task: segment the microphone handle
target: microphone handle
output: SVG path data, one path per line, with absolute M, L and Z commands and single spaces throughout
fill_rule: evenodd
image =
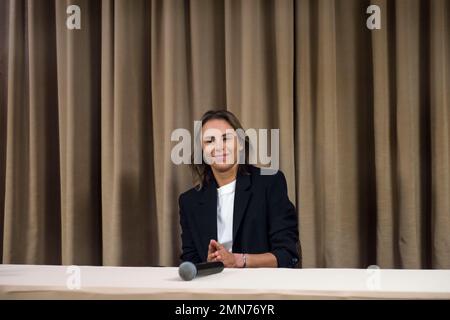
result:
M 195 265 L 197 270 L 197 276 L 204 276 L 222 272 L 224 268 L 224 264 L 221 262 L 205 262 L 203 263 L 199 263 Z

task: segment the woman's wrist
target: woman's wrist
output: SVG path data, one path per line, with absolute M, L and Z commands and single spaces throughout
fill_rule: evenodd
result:
M 235 260 L 235 264 L 237 268 L 245 268 L 246 264 L 246 255 L 241 253 L 236 253 L 234 254 Z

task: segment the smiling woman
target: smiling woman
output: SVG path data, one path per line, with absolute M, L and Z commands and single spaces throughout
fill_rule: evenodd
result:
M 204 261 L 222 261 L 226 267 L 296 267 L 300 260 L 299 251 L 298 219 L 294 206 L 288 199 L 286 181 L 281 170 L 272 175 L 262 175 L 260 169 L 248 163 L 249 139 L 236 132 L 243 132 L 241 124 L 235 115 L 225 110 L 207 112 L 202 116 L 200 133 L 196 138 L 203 151 L 202 163 L 192 165 L 196 186 L 181 195 L 179 199 L 180 213 L 180 222 L 182 229 L 182 260 L 197 263 Z

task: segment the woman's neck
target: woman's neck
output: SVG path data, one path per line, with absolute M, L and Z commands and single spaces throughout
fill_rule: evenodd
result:
M 221 187 L 229 183 L 230 183 L 236 179 L 238 168 L 238 164 L 236 164 L 228 170 L 223 172 L 218 171 L 213 168 L 212 169 L 214 176 L 219 187 Z

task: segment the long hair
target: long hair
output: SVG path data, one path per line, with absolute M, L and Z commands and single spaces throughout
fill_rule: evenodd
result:
M 201 127 L 209 121 L 215 119 L 225 120 L 233 129 L 237 131 L 237 138 L 240 144 L 244 146 L 244 153 L 238 165 L 238 174 L 249 174 L 248 164 L 249 166 L 249 154 L 251 146 L 248 137 L 245 133 L 243 128 L 239 120 L 232 112 L 225 110 L 210 110 L 203 114 L 201 121 Z M 201 146 L 201 128 L 199 128 L 200 130 L 196 130 L 194 138 L 195 139 L 194 143 L 199 143 L 200 145 L 199 149 L 202 151 L 201 163 L 195 163 L 193 154 L 191 158 L 191 165 L 194 183 L 198 190 L 212 181 L 214 178 L 210 165 L 206 163 L 203 158 L 203 151 Z M 242 151 L 238 153 L 242 156 Z

